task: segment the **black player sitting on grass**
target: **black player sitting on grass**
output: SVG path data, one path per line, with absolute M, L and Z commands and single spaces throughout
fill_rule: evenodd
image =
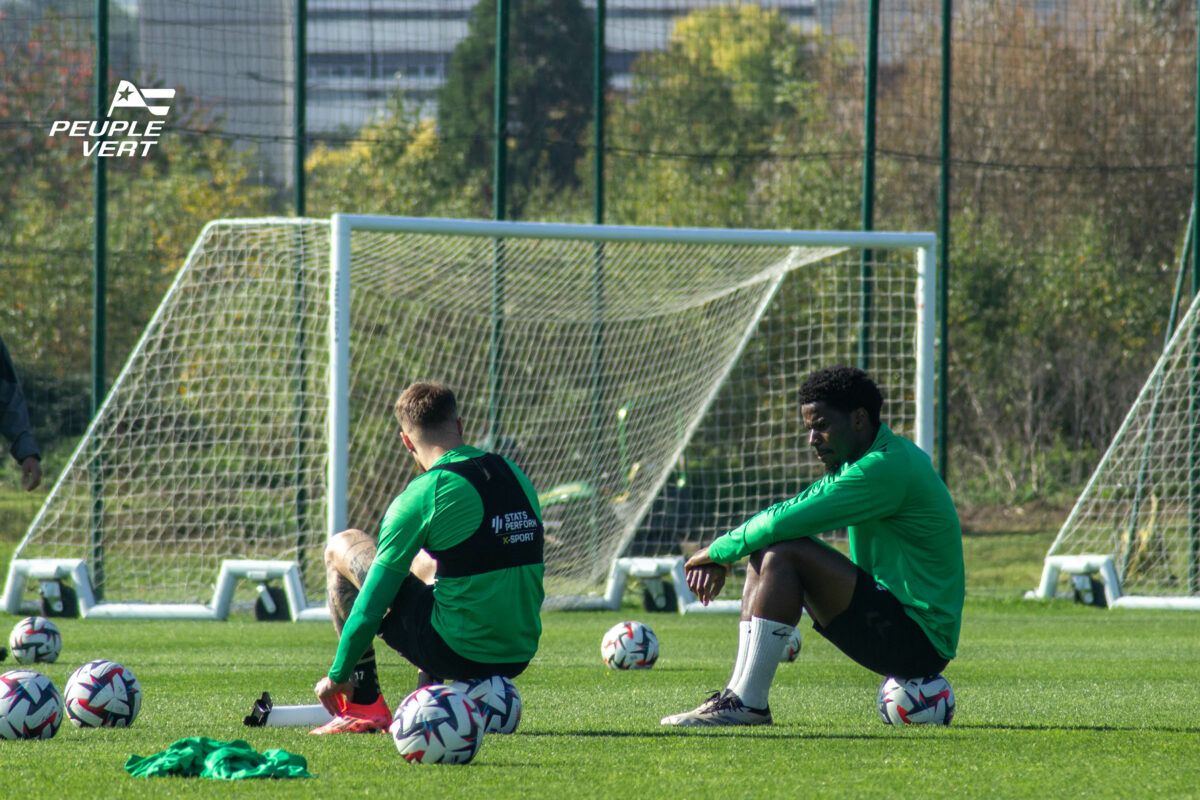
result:
M 511 678 L 523 671 L 536 652 L 541 631 L 540 610 L 543 599 L 543 530 L 536 492 L 523 472 L 509 460 L 465 444 L 454 395 L 448 387 L 432 383 L 414 383 L 399 396 L 395 409 L 404 445 L 424 470 L 391 504 L 381 525 L 378 541 L 359 530 L 345 530 L 330 539 L 325 554 L 330 612 L 340 640 L 330 672 L 315 685 L 315 693 L 335 719 L 311 732 L 318 734 L 385 730 L 392 719 L 379 685 L 373 642 L 376 634 L 421 670 L 423 683 L 441 679 L 462 680 L 500 675 Z
M 801 411 L 809 443 L 828 473 L 792 499 L 771 506 L 693 555 L 685 565 L 688 586 L 704 604 L 713 599 L 724 585 L 728 564 L 750 556 L 742 600 L 737 657 L 728 686 L 692 711 L 664 717 L 663 725 L 694 726 L 771 724 L 768 694 L 783 648 L 805 608 L 814 621 L 814 629 L 859 664 L 879 674 L 904 679 L 925 677 L 941 672 L 956 653 L 965 589 L 961 528 L 952 499 L 924 452 L 879 421 L 883 399 L 875 383 L 861 369 L 839 366 L 813 372 L 800 389 Z M 849 558 L 817 538 L 822 532 L 847 527 Z

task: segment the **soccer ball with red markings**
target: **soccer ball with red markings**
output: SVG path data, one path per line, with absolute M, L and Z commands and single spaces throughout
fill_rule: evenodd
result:
M 949 682 L 940 674 L 932 677 L 904 680 L 888 677 L 880 686 L 877 697 L 879 713 L 884 723 L 891 725 L 949 725 L 955 713 L 955 697 Z
M 142 694 L 139 682 L 131 670 L 116 662 L 101 659 L 92 661 L 79 667 L 70 677 L 66 685 L 64 699 L 67 716 L 77 727 L 129 727 L 140 712 Z
M 13 670 L 0 675 L 0 739 L 47 739 L 53 737 L 61 724 L 63 707 L 62 699 L 57 689 L 47 676 L 31 670 Z
M 34 616 L 21 619 L 10 632 L 9 647 L 18 662 L 24 664 L 39 662 L 52 663 L 58 658 L 62 644 L 61 635 L 56 625 L 44 617 Z
M 485 678 L 451 683 L 452 687 L 464 692 L 475 702 L 482 716 L 486 732 L 507 734 L 515 731 L 520 721 L 522 713 L 522 702 L 520 694 L 515 685 L 509 678 L 497 675 Z
M 801 634 L 798 628 L 794 628 L 791 633 L 781 655 L 780 662 L 794 662 L 798 657 L 802 648 L 802 639 Z
M 657 637 L 648 626 L 636 621 L 624 621 L 615 625 L 606 632 L 601 642 L 601 655 L 604 662 L 609 668 L 622 670 L 651 668 L 658 659 L 659 647 Z
M 389 729 L 398 750 L 405 760 L 411 763 L 465 764 L 471 761 L 479 750 L 485 731 L 485 724 L 477 704 L 461 690 L 448 685 L 431 685 L 420 688 L 408 696 L 397 709 Z

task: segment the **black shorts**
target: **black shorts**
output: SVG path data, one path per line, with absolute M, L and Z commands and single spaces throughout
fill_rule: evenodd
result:
M 514 663 L 484 663 L 462 657 L 445 642 L 432 625 L 433 587 L 408 574 L 402 583 L 388 613 L 383 618 L 378 634 L 388 645 L 429 675 L 446 680 L 466 680 L 497 675 L 514 678 L 528 666 L 529 661 Z
M 857 567 L 858 577 L 850 604 L 846 610 L 824 627 L 814 621 L 814 629 L 858 664 L 880 675 L 905 679 L 927 677 L 943 672 L 949 661 L 938 653 L 921 627 L 905 612 L 904 607 L 892 593 L 876 583 L 873 576 Z

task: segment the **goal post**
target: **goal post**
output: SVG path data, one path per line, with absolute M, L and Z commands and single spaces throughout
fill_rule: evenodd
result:
M 357 305 L 377 299 L 356 288 L 357 269 L 391 237 L 408 237 L 426 254 L 439 249 L 433 242 L 452 240 L 473 253 L 475 340 L 480 344 L 473 364 L 441 365 L 432 372 L 465 392 L 476 437 L 519 460 L 542 491 L 555 495 L 564 483 L 583 482 L 592 493 L 587 498 L 547 508 L 550 544 L 547 557 L 548 605 L 556 608 L 612 605 L 603 583 L 613 562 L 639 537 L 651 538 L 646 519 L 690 450 L 703 450 L 695 436 L 720 429 L 714 418 L 729 417 L 748 394 L 730 383 L 734 371 L 768 373 L 773 386 L 755 396 L 775 435 L 783 437 L 765 449 L 804 449 L 793 394 L 809 370 L 836 362 L 855 363 L 860 338 L 878 338 L 878 362 L 900 429 L 932 454 L 936 288 L 935 235 L 923 233 L 815 232 L 585 225 L 418 218 L 338 214 L 331 221 L 332 340 L 337 344 L 331 370 L 330 534 L 349 524 L 337 499 L 353 494 L 351 420 L 361 378 L 353 377 Z M 572 356 L 556 363 L 575 390 L 573 398 L 549 400 L 542 394 L 498 398 L 490 375 L 498 351 L 535 355 L 543 345 L 525 342 L 517 307 L 524 303 L 547 313 L 545 339 L 562 335 L 553 328 L 574 330 Z M 709 513 L 691 517 L 692 529 L 641 542 L 657 553 L 680 553 L 681 535 L 694 544 L 740 522 L 740 517 L 791 494 L 820 471 L 806 454 L 782 460 L 777 452 L 757 456 L 780 467 L 775 495 L 725 479 L 721 498 L 699 500 Z M 637 390 L 617 372 L 636 373 L 644 357 L 663 367 L 687 358 L 686 348 L 649 343 L 639 333 L 619 330 L 631 318 L 679 316 L 683 336 L 688 315 L 735 297 L 725 321 L 693 334 L 712 362 L 690 366 L 683 386 L 651 381 Z M 862 328 L 861 251 L 878 252 L 880 321 L 874 330 Z M 809 358 L 768 363 L 781 342 L 764 346 L 758 339 L 787 339 L 795 322 L 795 336 L 827 336 L 824 348 L 805 343 Z M 552 445 L 537 427 L 555 423 L 555 403 L 565 403 L 576 434 Z M 497 323 L 493 301 L 496 283 L 502 283 L 512 319 Z M 613 299 L 613 284 L 628 284 L 633 263 L 641 285 L 622 287 L 638 297 Z M 647 432 L 646 405 L 675 415 Z M 608 331 L 603 354 L 597 361 L 594 342 L 583 342 L 598 326 Z M 590 464 L 571 466 L 562 451 L 590 449 Z M 801 310 L 804 281 L 812 281 L 818 309 Z M 530 368 L 518 360 L 501 368 L 505 376 Z M 596 303 L 596 283 L 608 284 L 607 303 Z M 628 440 L 647 435 L 653 443 L 637 449 Z M 562 271 L 557 278 L 543 273 L 547 263 Z M 663 336 L 663 326 L 633 324 Z M 497 276 L 497 251 L 503 252 L 503 274 Z M 494 336 L 497 326 L 508 332 L 499 343 Z M 734 381 L 756 380 L 744 373 Z M 607 374 L 595 375 L 597 362 Z
M 455 388 L 470 440 L 515 459 L 537 486 L 547 524 L 547 604 L 565 606 L 602 596 L 611 566 L 619 555 L 682 555 L 763 507 L 795 493 L 822 471 L 805 446 L 795 391 L 811 369 L 859 360 L 859 341 L 869 342 L 869 369 L 884 390 L 887 422 L 932 453 L 936 244 L 933 234 L 682 229 L 338 215 L 326 220 L 226 219 L 207 226 L 79 447 L 15 553 L 18 580 L 54 573 L 99 577 L 91 612 L 129 614 L 171 606 L 226 611 L 231 598 L 210 598 L 218 573 L 242 601 L 255 595 L 244 583 L 283 581 L 294 618 L 318 618 L 323 599 L 322 550 L 325 537 L 350 526 L 374 531 L 389 503 L 416 473 L 399 443 L 391 406 L 402 387 L 415 380 L 441 380 Z M 6 605 L 17 595 L 11 568 Z M 864 251 L 873 258 L 869 273 L 860 269 Z
M 1168 608 L 1200 610 L 1200 297 L 1194 298 L 1047 553 L 1040 585 L 1026 596 L 1033 598 L 1054 598 L 1059 577 L 1073 575 L 1087 585 L 1093 578 L 1103 585 L 1108 607 Z

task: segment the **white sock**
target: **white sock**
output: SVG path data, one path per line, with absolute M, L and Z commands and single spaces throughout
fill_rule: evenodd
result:
M 272 707 L 264 722 L 265 726 L 296 727 L 317 727 L 330 721 L 334 718 L 322 704 L 313 705 L 298 705 L 284 706 L 276 705 Z
M 785 646 L 795 626 L 756 617 L 750 620 L 750 639 L 745 665 L 737 679 L 729 688 L 736 693 L 745 705 L 751 708 L 761 709 L 767 707 L 769 690 Z
M 731 687 L 738 682 L 744 672 L 749 650 L 751 631 L 751 620 L 739 620 L 738 646 L 733 671 L 726 688 Z

